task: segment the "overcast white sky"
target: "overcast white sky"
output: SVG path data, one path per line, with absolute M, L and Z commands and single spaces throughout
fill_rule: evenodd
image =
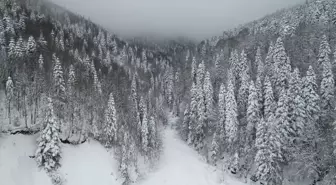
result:
M 201 39 L 216 35 L 221 35 L 224 30 L 232 28 L 240 24 L 245 23 L 260 18 L 281 8 L 290 6 L 306 0 L 50 0 L 82 15 L 124 37 L 131 36 L 136 36 L 144 34 L 163 36 L 185 36 L 192 38 Z

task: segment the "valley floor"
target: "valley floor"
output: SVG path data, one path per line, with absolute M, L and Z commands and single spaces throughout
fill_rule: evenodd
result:
M 181 140 L 173 129 L 167 128 L 164 132 L 163 145 L 164 143 L 164 150 L 158 165 L 152 172 L 148 173 L 144 179 L 140 180 L 137 184 L 142 185 L 219 185 L 221 180 L 223 185 L 244 185 L 228 175 L 225 175 L 203 161 L 200 155 Z M 60 172 L 66 180 L 65 185 L 92 185 L 96 184 L 103 185 L 118 185 L 122 183 L 118 178 L 118 171 L 117 173 L 118 164 L 113 155 L 98 143 L 92 140 L 78 146 L 62 145 L 62 165 Z M 0 184 L 9 185 L 51 185 L 50 179 L 44 171 L 37 168 L 35 161 L 29 157 L 33 155 L 36 148 L 36 136 L 10 135 L 3 135 L 0 139 Z M 171 118 L 169 123 L 173 123 L 175 119 Z

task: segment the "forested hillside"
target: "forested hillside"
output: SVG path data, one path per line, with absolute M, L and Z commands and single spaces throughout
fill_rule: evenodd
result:
M 119 172 L 125 184 L 135 183 L 145 175 L 139 167 L 142 162 L 153 168 L 162 155 L 162 132 L 167 124 L 167 111 L 180 118 L 175 126 L 181 138 L 223 174 L 228 172 L 250 184 L 283 185 L 289 184 L 334 185 L 336 181 L 336 107 L 335 103 L 336 43 L 336 0 L 312 0 L 288 9 L 284 9 L 232 30 L 224 31 L 222 36 L 216 36 L 196 44 L 183 38 L 158 42 L 145 38 L 121 39 L 86 19 L 70 12 L 47 1 L 37 0 L 25 1 L 0 0 L 0 43 L 1 47 L 0 68 L 1 90 L 0 99 L 7 100 L 0 103 L 1 131 L 5 134 L 39 134 L 36 154 L 32 156 L 40 167 L 47 171 L 55 184 L 65 184 L 58 174 L 62 157 L 61 143 L 75 145 L 94 139 L 114 153 L 119 163 Z
M 62 150 L 60 142 L 76 145 L 84 142 L 89 138 L 96 139 L 107 148 L 113 148 L 120 163 L 120 172 L 126 184 L 137 179 L 130 179 L 130 173 L 135 171 L 136 177 L 142 175 L 138 168 L 138 159 L 145 160 L 147 165 L 154 165 L 160 156 L 161 146 L 161 138 L 160 129 L 166 122 L 166 117 L 164 113 L 164 98 L 161 89 L 161 77 L 156 74 L 170 64 L 166 54 L 135 43 L 129 43 L 108 32 L 104 29 L 85 19 L 47 1 L 20 1 L 2 0 L 0 8 L 0 30 L 1 54 L 0 71 L 2 99 L 1 106 L 1 129 L 3 133 L 16 134 L 32 134 L 39 133 L 40 137 L 37 142 L 37 150 L 34 157 L 38 165 L 48 172 L 56 184 L 61 184 L 62 180 L 57 174 L 57 169 L 61 166 Z
M 335 38 L 336 20 L 336 2 L 332 0 L 319 1 L 317 0 L 279 11 L 233 30 L 225 31 L 222 36 L 213 37 L 202 42 L 196 48 L 183 50 L 185 63 L 174 68 L 177 74 L 181 72 L 185 73 L 183 84 L 177 84 L 176 88 L 188 89 L 183 95 L 185 104 L 183 119 L 179 128 L 182 138 L 202 154 L 208 158 L 208 162 L 217 165 L 225 165 L 228 170 L 244 179 L 263 182 L 265 184 L 283 184 L 304 182 L 308 184 L 335 184 L 336 160 L 335 87 L 336 42 Z

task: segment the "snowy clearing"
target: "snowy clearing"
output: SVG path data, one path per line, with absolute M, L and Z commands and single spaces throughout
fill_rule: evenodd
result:
M 150 173 L 142 180 L 135 184 L 146 185 L 215 185 L 220 184 L 220 179 L 224 179 L 224 185 L 243 185 L 244 183 L 239 182 L 230 177 L 219 172 L 213 167 L 204 162 L 200 155 L 179 138 L 175 130 L 168 128 L 164 131 L 164 150 L 157 168 Z M 118 163 L 114 158 L 114 156 L 96 141 L 91 140 L 83 144 L 76 146 L 62 144 L 62 166 L 59 171 L 65 180 L 65 185 L 91 185 L 95 184 L 104 185 L 112 185 L 121 184 L 121 181 L 118 177 Z M 0 140 L 0 179 L 7 185 L 51 185 L 50 179 L 46 173 L 38 168 L 35 161 L 28 156 L 33 156 L 36 149 L 36 141 L 37 135 L 32 136 L 18 135 L 3 135 Z M 170 118 L 170 124 L 175 122 L 177 118 Z
M 224 181 L 222 184 L 227 185 L 243 185 L 244 183 L 239 182 L 228 175 L 224 175 L 218 171 L 212 166 L 203 161 L 201 156 L 184 142 L 180 139 L 175 130 L 167 128 L 164 133 L 163 139 L 164 149 L 158 168 L 158 170 L 148 175 L 148 177 L 142 182 L 139 183 L 142 185 L 208 185 L 214 185 L 221 184 L 220 180 L 223 179 Z M 172 126 L 176 120 L 176 118 L 170 116 L 169 122 Z

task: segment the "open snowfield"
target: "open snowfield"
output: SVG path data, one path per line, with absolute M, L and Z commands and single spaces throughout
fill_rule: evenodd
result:
M 117 161 L 115 161 L 112 155 L 98 143 L 94 141 L 90 141 L 79 146 L 62 145 L 62 166 L 60 170 L 61 175 L 66 179 L 65 185 L 93 185 L 95 184 L 104 185 L 121 184 L 117 182 Z M 36 163 L 33 158 L 29 158 L 29 156 L 34 154 L 36 147 L 36 136 L 12 135 L 14 136 L 2 136 L 0 139 L 0 185 L 51 185 L 50 179 L 44 171 L 37 168 Z
M 142 185 L 220 185 L 220 179 L 224 179 L 223 185 L 241 185 L 245 184 L 235 180 L 231 177 L 215 170 L 215 168 L 207 164 L 202 159 L 200 155 L 181 140 L 173 129 L 167 128 L 164 133 L 164 151 L 157 168 L 150 173 L 142 180 L 136 183 Z M 62 175 L 66 180 L 65 185 L 118 185 L 122 183 L 118 178 L 118 171 L 117 173 L 118 164 L 113 155 L 98 143 L 92 140 L 78 146 L 62 145 L 62 166 L 60 170 Z M 36 139 L 37 135 L 33 136 L 15 135 L 2 135 L 0 139 L 0 185 L 51 185 L 50 179 L 44 171 L 37 168 L 35 161 L 29 156 L 34 154 L 36 147 Z M 169 123 L 173 123 L 175 119 L 171 118 Z

